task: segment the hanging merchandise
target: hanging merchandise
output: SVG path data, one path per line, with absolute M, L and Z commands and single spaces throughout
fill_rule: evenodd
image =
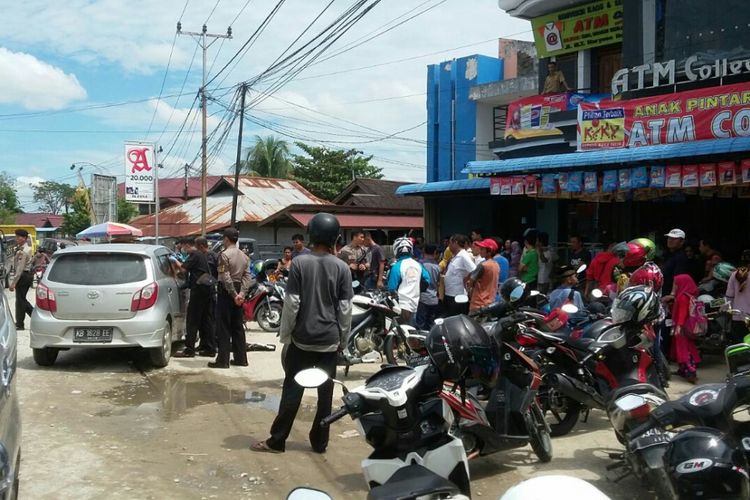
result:
M 556 185 L 555 174 L 543 174 L 542 177 L 542 193 L 548 194 L 552 194 L 557 192 Z
M 671 165 L 666 167 L 665 180 L 664 187 L 669 188 L 678 188 L 682 187 L 682 170 L 681 166 L 677 165 Z
M 586 193 L 596 193 L 598 190 L 598 181 L 596 172 L 584 172 L 584 189 Z
M 650 188 L 664 188 L 666 180 L 665 167 L 663 166 L 652 166 L 650 170 Z
M 560 190 L 563 193 L 569 192 L 568 186 L 569 174 L 570 173 L 564 172 L 558 174 L 558 182 Z
M 515 176 L 511 178 L 511 195 L 524 195 L 525 176 Z
M 631 181 L 631 189 L 638 189 L 647 188 L 649 184 L 649 180 L 646 166 L 642 166 L 640 167 L 635 167 L 631 169 L 630 179 Z
M 502 178 L 501 179 L 500 195 L 505 196 L 511 195 L 512 193 L 512 188 L 511 184 L 512 182 L 511 178 L 506 177 Z
M 744 158 L 741 162 L 741 182 L 744 183 L 750 183 L 750 160 Z
M 729 162 L 722 162 L 718 163 L 718 174 L 719 184 L 723 186 L 730 186 L 736 184 L 735 173 L 735 161 Z
M 716 186 L 716 164 L 700 164 L 699 167 L 699 175 L 700 173 L 699 183 L 701 187 L 712 187 Z
M 490 195 L 495 196 L 497 196 L 501 194 L 501 183 L 502 179 L 498 177 L 491 177 L 490 180 Z
M 614 170 L 609 171 L 605 171 L 603 176 L 602 191 L 605 192 L 613 192 L 617 190 L 618 184 L 618 172 Z
M 694 188 L 699 186 L 698 171 L 698 165 L 683 165 L 682 168 L 682 188 Z
M 525 193 L 528 195 L 534 195 L 538 194 L 538 177 L 531 175 L 526 177 L 525 188 Z
M 568 191 L 572 193 L 578 193 L 582 192 L 583 176 L 583 172 L 578 171 L 576 172 L 572 172 L 568 174 Z
M 631 170 L 629 169 L 618 169 L 618 174 L 619 190 L 627 190 L 631 189 L 631 176 L 630 178 Z

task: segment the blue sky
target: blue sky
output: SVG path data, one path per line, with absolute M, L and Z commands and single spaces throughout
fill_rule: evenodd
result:
M 192 163 L 199 151 L 200 125 L 195 109 L 186 120 L 201 77 L 201 57 L 194 41 L 188 36 L 175 37 L 175 23 L 181 18 L 184 31 L 198 31 L 206 20 L 209 32 L 222 34 L 231 22 L 235 39 L 215 43 L 207 53 L 213 76 L 235 53 L 276 4 L 276 0 L 70 0 L 65 2 L 30 0 L 4 5 L 4 29 L 0 39 L 0 140 L 2 169 L 15 178 L 23 207 L 33 211 L 31 185 L 44 179 L 75 183 L 70 164 L 80 161 L 85 176 L 97 172 L 123 176 L 123 142 L 127 140 L 156 140 L 170 155 L 164 158 L 163 174 L 176 174 L 184 163 Z M 530 24 L 499 11 L 496 0 L 383 0 L 323 56 L 332 54 L 370 33 L 376 33 L 424 9 L 423 14 L 370 41 L 309 68 L 249 112 L 254 120 L 331 147 L 356 148 L 375 155 L 373 163 L 384 168 L 387 178 L 416 181 L 424 180 L 425 98 L 425 65 L 475 53 L 497 55 L 497 42 L 488 40 L 503 36 L 531 40 Z M 209 131 L 221 126 L 232 93 L 216 90 L 253 77 L 267 67 L 329 2 L 325 0 L 287 0 L 251 49 L 208 87 L 219 103 L 209 104 Z M 236 125 L 212 157 L 208 169 L 213 173 L 226 173 L 235 156 L 237 133 Z M 309 32 L 312 36 L 352 4 L 353 0 L 335 0 Z M 244 143 L 250 143 L 254 135 L 279 134 L 246 121 Z M 382 139 L 385 135 L 409 129 L 397 135 L 410 140 Z M 142 102 L 97 109 L 101 105 L 128 101 Z M 164 80 L 163 96 L 184 95 L 157 100 Z M 263 82 L 256 89 L 264 90 L 269 83 Z

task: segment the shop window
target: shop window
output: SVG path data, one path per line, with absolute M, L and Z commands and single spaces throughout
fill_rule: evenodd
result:
M 576 52 L 569 54 L 565 54 L 557 57 L 556 60 L 558 69 L 562 71 L 570 88 L 574 90 L 578 89 L 578 53 Z M 545 77 L 546 75 L 546 65 L 545 67 Z

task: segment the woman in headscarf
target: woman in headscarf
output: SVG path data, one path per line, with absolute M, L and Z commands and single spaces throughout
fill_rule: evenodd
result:
M 511 244 L 510 262 L 510 266 L 509 277 L 518 277 L 519 271 L 519 267 L 522 255 L 521 246 L 518 241 L 513 241 Z
M 743 314 L 734 315 L 731 330 L 731 343 L 742 343 L 744 338 L 749 332 L 745 321 L 745 315 L 750 315 L 750 286 L 748 286 L 748 276 L 750 273 L 750 250 L 745 250 L 742 254 L 740 266 L 731 275 L 727 284 L 726 297 L 732 305 L 732 309 L 740 310 Z
M 671 351 L 672 357 L 679 365 L 678 375 L 693 383 L 697 382 L 697 365 L 700 361 L 700 356 L 694 341 L 688 337 L 684 329 L 690 314 L 691 298 L 696 298 L 698 294 L 698 288 L 694 280 L 687 274 L 681 274 L 674 277 L 672 295 L 674 299 L 672 310 L 672 334 Z

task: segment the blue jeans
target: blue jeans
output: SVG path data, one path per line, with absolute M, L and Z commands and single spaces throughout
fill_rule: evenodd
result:
M 415 325 L 418 330 L 429 330 L 433 325 L 434 321 L 438 314 L 439 310 L 439 304 L 429 305 L 419 302 L 416 314 Z

